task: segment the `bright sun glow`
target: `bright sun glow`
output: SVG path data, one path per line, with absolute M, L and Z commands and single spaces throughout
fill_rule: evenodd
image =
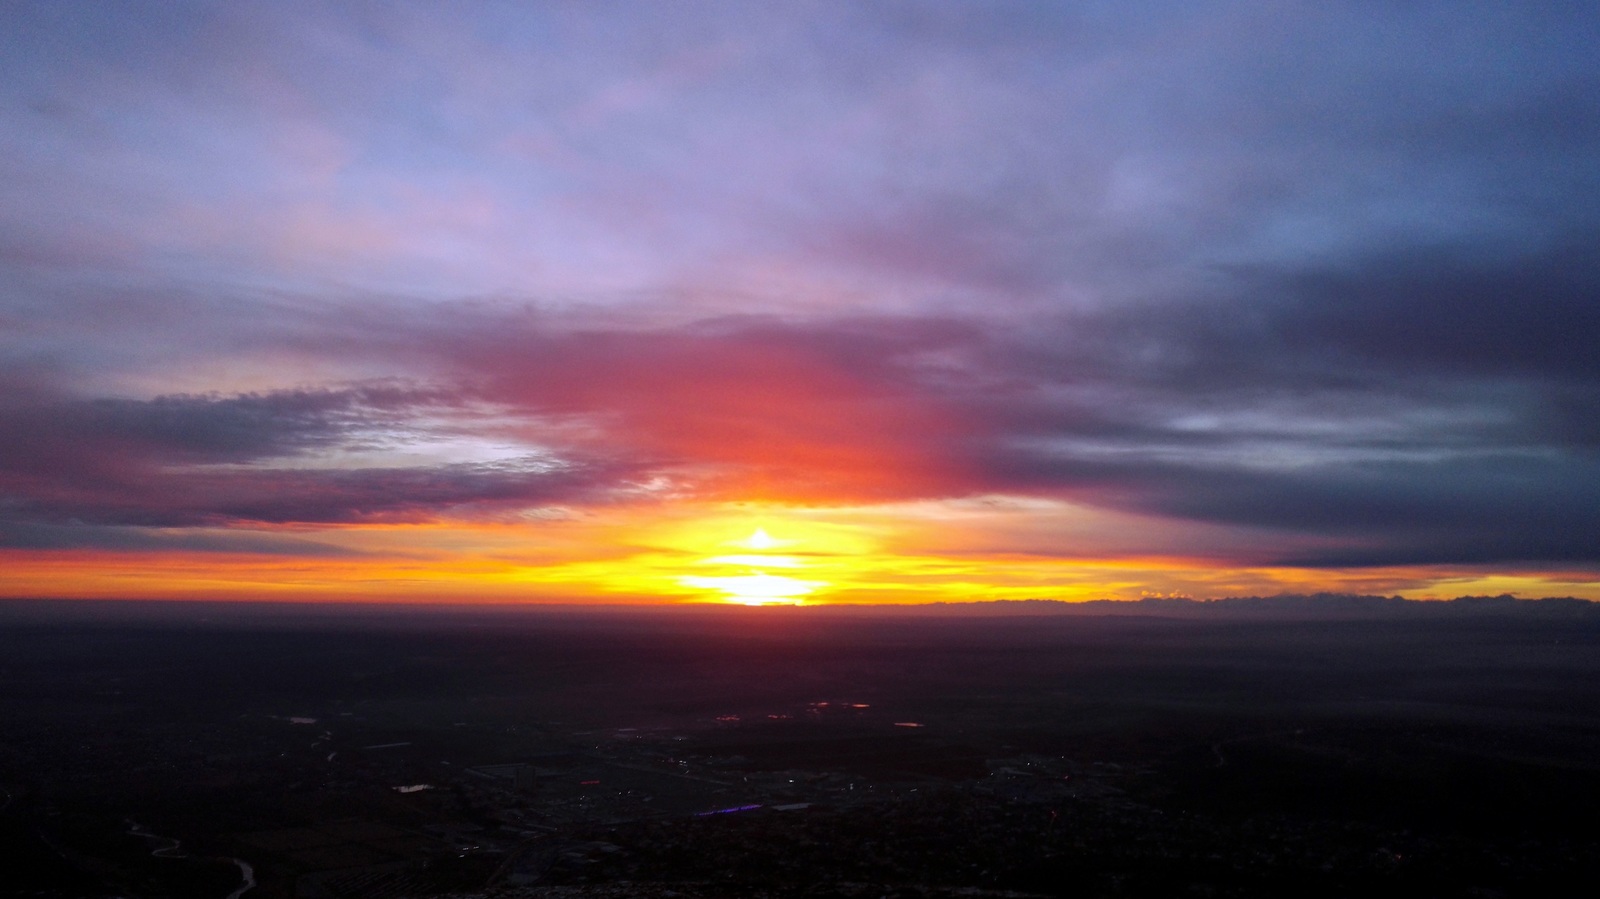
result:
M 775 539 L 763 528 L 757 527 L 747 538 L 723 544 L 736 546 L 755 551 L 745 553 L 718 555 L 699 559 L 698 565 L 734 571 L 727 574 L 683 576 L 678 579 L 681 585 L 720 592 L 724 601 L 749 605 L 798 604 L 803 597 L 828 584 L 824 581 L 811 580 L 785 575 L 772 575 L 763 569 L 776 568 L 797 571 L 806 567 L 797 556 L 768 554 L 762 551 L 791 544 L 795 541 Z
M 750 549 L 763 550 L 774 548 L 778 545 L 778 541 L 774 540 L 763 528 L 757 527 L 753 533 L 741 543 Z
M 747 574 L 726 576 L 690 576 L 679 579 L 684 585 L 719 591 L 727 601 L 752 605 L 762 605 L 778 603 L 798 603 L 800 598 L 823 586 L 822 582 L 804 580 L 785 576 L 771 575 L 758 571 Z

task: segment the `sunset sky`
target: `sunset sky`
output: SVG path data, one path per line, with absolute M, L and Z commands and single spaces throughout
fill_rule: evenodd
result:
M 1429 597 L 1479 593 L 1600 597 L 1600 16 L 1594 3 L 940 3 L 115 3 L 18 0 L 0 9 L 0 596 L 333 600 L 885 602 L 1253 595 L 1324 590 Z

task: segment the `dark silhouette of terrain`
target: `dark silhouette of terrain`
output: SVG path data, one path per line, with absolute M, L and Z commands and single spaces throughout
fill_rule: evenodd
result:
M 1305 597 L 1068 608 L 1032 603 L 922 609 L 501 609 L 12 602 L 0 607 L 0 896 L 201 897 L 247 896 L 934 896 L 1023 894 L 1057 896 L 1583 896 L 1600 883 L 1600 618 L 1593 603 L 1480 598 L 1428 605 L 1375 597 Z

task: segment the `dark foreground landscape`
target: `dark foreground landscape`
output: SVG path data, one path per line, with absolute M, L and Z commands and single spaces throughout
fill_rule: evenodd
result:
M 986 615 L 732 608 L 590 613 L 111 605 L 5 604 L 0 623 L 0 896 L 371 899 L 416 896 L 578 897 L 1331 896 L 1557 896 L 1600 895 L 1600 619 L 1586 603 L 1493 603 L 1343 609 L 1329 600 L 1278 613 L 1149 606 L 1143 614 L 1063 614 L 1021 606 Z

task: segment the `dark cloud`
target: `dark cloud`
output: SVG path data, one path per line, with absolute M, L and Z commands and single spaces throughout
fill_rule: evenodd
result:
M 404 420 L 404 413 L 419 410 L 436 399 L 416 390 L 383 386 L 336 390 L 301 390 L 229 396 L 165 396 L 147 400 L 109 398 L 17 400 L 0 404 L 0 428 L 7 436 L 0 444 L 0 470 L 14 477 L 89 478 L 151 466 L 254 462 L 270 458 L 296 456 L 346 445 Z
M 1478 456 L 1426 462 L 1370 462 L 1271 470 L 1172 463 L 1114 463 L 1074 460 L 1038 462 L 1024 473 L 1031 476 L 1031 490 L 1045 485 L 1099 505 L 1158 516 L 1251 527 L 1270 542 L 1272 534 L 1319 539 L 1322 548 L 1309 552 L 1287 540 L 1280 551 L 1264 545 L 1261 552 L 1277 564 L 1328 566 L 1368 564 L 1476 564 L 1543 561 L 1593 563 L 1600 560 L 1600 459 L 1580 459 Z
M 363 390 L 288 391 L 234 396 L 163 396 L 151 400 L 97 399 L 7 410 L 4 425 L 12 433 L 49 442 L 121 446 L 130 452 L 192 462 L 241 462 L 324 449 L 345 440 L 354 427 L 372 422 L 372 412 L 403 401 L 413 405 L 417 399 L 397 391 Z M 31 446 L 10 447 L 27 453 Z
M 138 527 L 97 526 L 80 524 L 60 525 L 0 521 L 0 549 L 20 550 L 102 550 L 126 552 L 196 552 L 230 554 L 258 554 L 321 558 L 363 555 L 358 551 L 313 540 L 263 533 L 194 532 L 185 530 L 155 530 Z
M 627 468 L 594 456 L 572 464 L 534 453 L 485 463 L 441 463 L 424 467 L 365 464 L 296 466 L 296 462 L 334 451 L 385 450 L 428 438 L 417 416 L 450 413 L 461 398 L 417 389 L 372 385 L 340 390 L 294 391 L 230 396 L 167 396 L 149 400 L 99 399 L 16 406 L 0 412 L 0 521 L 160 527 L 210 526 L 243 521 L 272 523 L 425 520 L 455 511 L 515 508 L 563 499 L 594 498 L 626 486 Z
M 427 522 L 449 517 L 474 518 L 555 503 L 596 503 L 634 487 L 628 470 L 596 464 L 552 465 L 546 460 L 527 460 L 522 464 L 456 464 L 431 467 L 336 470 L 267 468 L 225 471 L 179 470 L 116 481 L 103 480 L 86 488 L 76 480 L 31 483 L 0 500 L 0 516 L 18 522 L 76 523 L 164 528 L 225 526 L 240 523 L 286 523 Z
M 1592 250 L 1600 238 L 1600 230 L 1570 236 L 1558 245 L 1531 252 L 1486 248 L 1471 250 L 1410 249 L 1350 261 L 1338 271 L 1310 271 L 1272 276 L 1255 288 L 1265 296 L 1252 304 L 1279 367 L 1296 358 L 1331 371 L 1375 372 L 1387 375 L 1463 379 L 1506 377 L 1571 379 L 1600 384 L 1600 361 L 1592 350 L 1592 339 L 1600 330 L 1600 264 Z

